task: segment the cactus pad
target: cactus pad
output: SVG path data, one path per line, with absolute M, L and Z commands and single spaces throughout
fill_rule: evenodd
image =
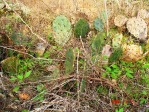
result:
M 68 40 L 69 40 L 72 33 L 71 24 L 70 22 L 65 16 L 61 15 L 59 16 L 57 16 L 53 22 L 53 26 L 52 26 L 54 33 L 54 38 L 55 40 L 58 44 L 63 46 L 64 45 L 65 45 Z
M 79 38 L 81 35 L 82 39 L 83 37 L 84 39 L 87 34 L 89 30 L 89 26 L 88 22 L 84 19 L 80 19 L 76 24 L 74 28 L 74 32 L 75 36 Z
M 115 35 L 112 40 L 112 47 L 117 48 L 121 46 L 123 35 L 118 33 L 118 34 Z

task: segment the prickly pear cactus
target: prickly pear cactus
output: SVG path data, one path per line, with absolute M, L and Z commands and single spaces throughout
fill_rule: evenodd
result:
M 71 48 L 67 50 L 66 54 L 65 67 L 65 73 L 68 74 L 72 73 L 74 70 L 74 62 L 75 58 L 74 53 L 72 48 Z
M 104 29 L 104 24 L 102 20 L 103 19 L 97 18 L 96 18 L 93 23 L 95 29 L 98 31 L 102 32 Z
M 106 33 L 104 32 L 100 33 L 99 32 L 93 40 L 91 44 L 92 50 L 94 55 L 94 52 L 96 54 L 100 54 L 103 46 L 104 46 L 105 43 Z
M 109 63 L 111 63 L 115 61 L 119 60 L 119 59 L 122 55 L 123 51 L 121 47 L 116 48 L 114 49 L 112 54 L 110 55 L 109 59 Z
M 57 16 L 53 22 L 53 27 L 52 25 L 54 33 L 54 38 L 56 42 L 60 45 L 64 46 L 68 40 L 69 40 L 72 33 L 71 23 L 70 22 L 64 15 L 59 15 L 61 16 Z
M 113 37 L 112 42 L 112 47 L 117 48 L 121 46 L 122 40 L 123 35 L 121 34 L 117 34 Z
M 87 34 L 89 30 L 89 26 L 88 22 L 84 19 L 80 19 L 76 24 L 74 28 L 74 32 L 75 36 L 79 38 L 81 35 L 82 38 L 86 37 Z

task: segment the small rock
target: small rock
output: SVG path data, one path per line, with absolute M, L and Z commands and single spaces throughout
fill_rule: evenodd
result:
M 149 12 L 146 10 L 145 9 L 141 9 L 140 11 L 139 9 L 137 16 L 143 19 L 149 18 Z
M 137 45 L 131 44 L 133 45 L 124 45 L 123 47 L 123 51 L 122 60 L 129 62 L 135 62 L 139 60 L 139 58 L 140 60 L 143 54 L 142 47 Z
M 134 17 L 130 18 L 127 22 L 127 28 L 130 33 L 136 38 L 142 41 L 146 41 L 147 39 L 147 25 L 143 19 L 139 17 Z
M 44 54 L 46 47 L 47 49 L 47 44 L 43 43 L 37 43 L 36 50 L 36 52 L 38 56 L 42 56 Z
M 103 64 L 108 64 L 108 59 L 112 53 L 112 49 L 110 45 L 106 45 L 103 47 L 102 54 L 102 58 L 103 56 L 102 63 Z
M 114 24 L 119 27 L 120 27 L 124 26 L 128 19 L 128 18 L 122 15 L 117 15 L 119 16 L 116 16 L 114 20 Z
M 106 45 L 103 47 L 102 54 L 103 55 L 109 57 L 110 57 L 111 53 L 112 53 L 111 46 L 110 45 Z

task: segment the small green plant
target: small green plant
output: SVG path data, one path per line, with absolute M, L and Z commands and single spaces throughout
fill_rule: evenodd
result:
M 113 79 L 116 79 L 121 75 L 122 71 L 121 72 L 120 67 L 115 64 L 112 64 L 110 67 L 108 66 L 105 67 L 105 71 L 102 75 L 103 77 L 104 75 L 104 77 L 108 75 L 109 76 Z
M 53 35 L 54 33 L 54 38 L 56 42 L 60 45 L 64 46 L 68 40 L 69 40 L 72 33 L 71 23 L 69 23 L 71 22 L 67 19 L 68 18 L 63 15 L 59 15 L 61 16 L 57 16 L 53 22 L 52 27 L 54 32 Z
M 19 82 L 23 82 L 23 80 L 24 80 L 30 76 L 32 71 L 31 70 L 27 72 L 24 73 L 26 74 L 16 74 L 16 76 L 14 76 L 9 80 L 13 81 L 17 81 L 16 80 Z
M 99 94 L 108 94 L 108 89 L 105 87 L 101 85 L 100 84 L 97 88 L 98 95 Z
M 33 63 L 30 59 L 26 59 L 24 60 L 18 59 L 18 61 L 16 65 L 15 66 L 16 72 L 14 73 L 10 73 L 11 78 L 9 79 L 12 81 L 18 81 L 20 84 L 22 82 L 30 76 L 32 72 L 32 70 L 29 70 L 32 68 L 33 64 Z
M 38 93 L 33 99 L 34 101 L 38 101 L 42 102 L 44 100 L 44 96 L 46 92 L 46 89 L 44 85 L 43 84 L 39 84 L 39 86 L 38 84 L 36 88 L 37 88 Z
M 140 98 L 140 105 L 146 104 L 148 101 L 148 99 L 146 98 Z
M 13 88 L 13 92 L 17 93 L 19 91 L 20 87 L 21 86 L 16 86 Z
M 20 112 L 28 112 L 30 111 L 25 109 Z
M 115 112 L 124 112 L 124 109 L 122 108 L 118 109 L 117 108 Z
M 74 29 L 74 33 L 76 37 L 80 38 L 81 35 L 82 39 L 83 37 L 84 39 L 89 31 L 89 26 L 88 22 L 84 19 L 80 19 L 80 21 L 79 19 L 75 25 Z
M 132 78 L 133 78 L 133 72 L 134 74 L 133 70 L 129 69 L 130 68 L 125 68 L 125 72 L 127 73 L 125 73 L 127 77 Z

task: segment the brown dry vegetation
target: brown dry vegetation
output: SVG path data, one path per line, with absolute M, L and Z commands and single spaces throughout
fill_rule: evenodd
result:
M 133 81 L 124 76 L 117 80 L 118 81 L 106 78 L 102 78 L 101 75 L 105 70 L 99 64 L 95 64 L 91 63 L 91 53 L 90 44 L 89 44 L 92 38 L 96 33 L 94 30 L 92 25 L 95 18 L 103 12 L 101 11 L 105 11 L 104 0 L 37 0 L 5 0 L 8 2 L 17 3 L 25 5 L 30 11 L 29 15 L 24 15 L 22 16 L 20 12 L 16 10 L 16 15 L 19 14 L 25 23 L 25 24 L 21 21 L 12 21 L 12 18 L 2 17 L 0 19 L 1 28 L 0 34 L 4 32 L 4 36 L 8 39 L 5 45 L 13 49 L 10 50 L 20 51 L 22 56 L 21 59 L 28 58 L 34 58 L 25 63 L 31 63 L 30 69 L 33 71 L 31 78 L 28 79 L 20 83 L 18 82 L 13 82 L 9 80 L 10 76 L 6 73 L 7 74 L 3 73 L 0 81 L 2 81 L 1 86 L 2 87 L 0 95 L 0 112 L 6 112 L 4 111 L 15 112 L 81 112 L 115 112 L 115 110 L 122 107 L 125 111 L 140 112 L 143 107 L 139 106 L 139 101 L 133 101 L 134 96 L 132 95 L 137 92 L 143 91 L 145 87 L 139 84 L 136 86 L 134 82 L 140 80 L 139 70 L 134 73 L 136 76 Z M 64 47 L 59 47 L 52 39 L 48 41 L 48 37 L 52 32 L 52 23 L 54 18 L 59 15 L 64 15 L 69 18 L 73 26 L 79 18 L 83 18 L 87 19 L 91 27 L 91 31 L 88 36 L 86 40 L 81 41 L 78 39 L 74 38 L 74 35 Z M 108 28 L 105 24 L 105 30 L 108 30 L 114 26 L 114 17 L 119 14 L 123 14 L 129 17 L 136 16 L 138 10 L 143 8 L 144 9 L 149 9 L 149 2 L 140 0 L 141 1 L 133 1 L 128 4 L 123 0 L 107 0 L 107 10 L 110 11 L 109 18 L 108 17 L 109 23 Z M 65 54 L 66 50 L 71 47 L 74 48 L 80 48 L 81 53 L 80 53 L 75 62 L 74 67 L 75 69 L 73 73 L 69 75 L 65 75 L 64 68 Z M 9 31 L 3 31 L 4 27 L 7 23 L 11 23 L 14 31 L 21 32 L 27 39 L 27 43 L 31 42 L 31 47 L 27 45 L 19 46 L 15 45 L 9 38 Z M 36 58 L 31 55 L 26 56 L 27 52 L 31 53 L 34 52 L 34 48 L 38 42 L 43 42 L 43 38 L 48 43 L 46 51 L 49 51 L 51 54 L 47 59 L 43 58 Z M 112 94 L 115 99 L 121 99 L 122 104 L 116 105 L 113 104 L 111 98 Z M 133 86 L 128 92 L 124 90 L 130 82 Z M 40 94 L 44 95 L 44 100 L 34 100 L 37 96 L 41 99 Z M 12 90 L 17 86 L 21 87 L 16 93 Z M 41 91 L 37 91 L 37 86 L 44 86 Z M 7 58 L 8 55 L 9 57 L 8 48 L 5 55 L 3 59 Z M 123 83 L 123 90 L 118 85 L 118 83 Z M 78 74 L 78 67 L 77 63 L 81 64 L 80 65 L 79 72 Z M 135 85 L 138 89 L 131 90 Z M 104 92 L 98 92 L 97 88 L 102 90 Z M 126 102 L 131 104 L 127 107 L 125 104 Z M 24 42 L 21 36 L 20 37 L 20 41 Z M 85 86 L 83 85 L 82 81 L 85 81 Z M 146 90 L 148 93 L 148 87 Z M 53 59 L 52 63 L 50 61 Z M 34 63 L 32 66 L 32 61 Z M 26 109 L 27 111 L 22 111 Z M 115 1 L 119 1 L 118 3 Z M 13 57 L 11 60 L 15 58 Z M 149 21 L 148 24 L 149 27 Z

